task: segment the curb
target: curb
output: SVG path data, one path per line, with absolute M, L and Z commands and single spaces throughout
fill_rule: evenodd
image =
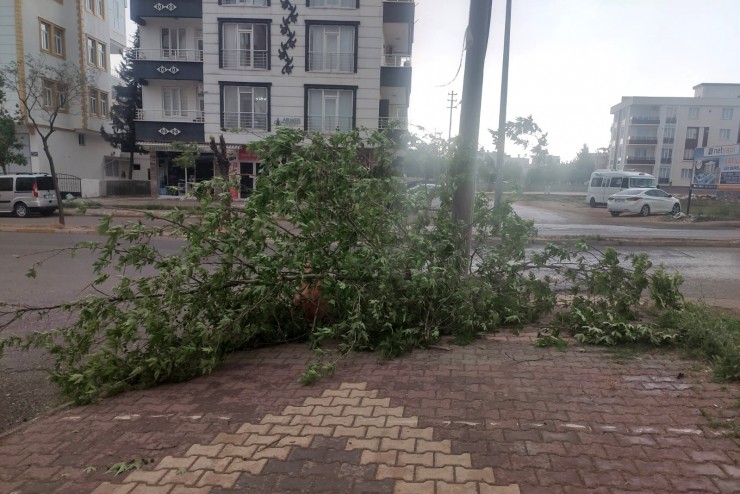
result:
M 709 247 L 740 248 L 740 239 L 728 240 L 700 239 L 672 238 L 645 239 L 639 238 L 607 237 L 601 236 L 597 238 L 586 236 L 575 236 L 535 237 L 529 240 L 529 244 L 542 245 L 553 243 L 574 243 L 579 241 L 583 241 L 591 245 L 626 246 L 665 247 Z

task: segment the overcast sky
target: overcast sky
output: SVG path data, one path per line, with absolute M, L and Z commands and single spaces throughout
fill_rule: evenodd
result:
M 530 115 L 549 135 L 549 151 L 565 160 L 571 160 L 585 142 L 592 151 L 608 146 L 611 121 L 610 107 L 620 102 L 622 96 L 693 96 L 692 86 L 702 82 L 740 83 L 740 0 L 513 0 L 507 119 Z M 410 113 L 411 122 L 440 131 L 447 137 L 449 113 L 446 100 L 448 91 L 462 92 L 462 72 L 450 86 L 438 87 L 452 80 L 458 67 L 464 34 L 467 25 L 469 0 L 417 0 L 415 35 L 413 49 L 413 77 Z M 492 150 L 492 141 L 486 129 L 498 127 L 505 0 L 494 0 L 493 19 L 485 68 L 480 144 Z M 507 143 L 507 154 L 517 155 L 524 152 Z M 453 118 L 453 136 L 458 124 L 459 110 Z
M 585 142 L 592 151 L 608 145 L 611 120 L 610 107 L 620 102 L 622 96 L 693 96 L 692 86 L 702 82 L 740 82 L 740 0 L 513 0 L 507 120 L 530 115 L 549 135 L 550 153 L 571 160 Z M 410 122 L 447 136 L 449 117 L 446 94 L 452 90 L 461 94 L 464 68 L 451 84 L 459 65 L 470 2 L 484 0 L 417 0 L 410 116 Z M 494 11 L 485 69 L 480 144 L 489 149 L 493 148 L 488 128 L 497 128 L 500 91 L 505 0 L 494 0 Z M 507 153 L 515 156 L 525 152 L 507 143 Z M 459 113 L 459 108 L 453 114 L 453 136 L 457 130 Z M 127 28 L 133 33 L 136 26 L 129 20 Z

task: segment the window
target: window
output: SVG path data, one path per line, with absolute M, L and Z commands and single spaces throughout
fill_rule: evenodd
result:
M 685 149 L 684 151 L 683 160 L 693 160 L 694 154 L 695 149 Z
M 109 99 L 108 93 L 99 90 L 91 87 L 89 90 L 89 106 L 88 111 L 90 116 L 102 118 L 107 118 L 108 114 Z
M 731 129 L 720 129 L 719 134 L 719 138 L 721 141 L 725 141 L 730 140 L 731 133 Z
M 722 120 L 731 120 L 733 117 L 733 108 L 722 108 L 722 117 L 721 115 Z
M 96 67 L 102 70 L 106 70 L 107 66 L 107 48 L 105 44 L 93 38 L 87 37 L 87 61 L 89 65 Z
M 51 26 L 47 22 L 41 21 L 40 22 L 41 51 L 50 52 L 51 38 Z
M 224 23 L 222 27 L 221 67 L 226 68 L 246 68 L 269 69 L 268 33 L 268 25 L 259 23 Z
M 673 140 L 675 136 L 675 127 L 665 127 L 663 133 L 664 141 L 667 139 Z
M 56 109 L 61 112 L 67 111 L 66 110 L 67 101 L 66 100 L 67 94 L 65 90 L 65 86 L 59 82 L 47 79 L 42 79 L 40 95 L 42 104 L 45 108 L 53 110 Z
M 358 8 L 358 0 L 307 0 L 307 7 L 329 7 L 352 8 Z
M 663 148 L 661 151 L 661 159 L 670 161 L 672 158 L 672 151 L 674 151 L 670 148 Z
M 686 135 L 686 139 L 698 139 L 698 128 L 696 127 L 688 127 L 687 130 Z
M 688 118 L 694 120 L 699 118 L 699 107 L 689 107 L 689 113 Z
M 616 187 L 621 188 L 622 186 L 622 178 L 620 177 L 613 177 L 610 182 L 609 187 Z
M 675 123 L 677 115 L 677 107 L 666 107 L 666 117 L 668 121 L 671 121 Z
M 14 191 L 13 190 L 13 178 L 11 177 L 0 177 L 0 192 Z
M 326 132 L 345 131 L 351 130 L 354 125 L 354 90 L 327 88 L 308 88 L 307 93 L 307 111 L 306 128 L 310 131 Z
M 666 183 L 669 181 L 670 177 L 670 168 L 666 167 L 660 167 L 659 170 L 659 179 L 662 183 Z
M 681 170 L 681 179 L 692 179 L 692 169 L 685 169 L 685 168 Z
M 308 53 L 306 70 L 313 71 L 352 72 L 356 71 L 355 62 L 355 44 L 357 29 L 354 25 L 308 25 Z
M 78 133 L 78 145 L 83 146 L 85 146 L 85 135 L 80 133 L 79 135 Z
M 118 31 L 121 31 L 123 28 L 123 19 L 121 5 L 121 0 L 111 0 L 110 10 L 112 14 L 113 22 L 113 28 Z
M 269 119 L 268 112 L 269 107 L 268 88 L 264 87 L 242 85 L 238 86 L 223 85 L 223 127 L 229 129 L 246 129 L 267 131 Z
M 235 5 L 256 6 L 269 6 L 269 0 L 221 0 L 221 5 Z
M 593 187 L 601 187 L 602 185 L 602 178 L 600 177 L 596 177 L 592 178 L 590 186 Z
M 64 29 L 54 24 L 44 20 L 39 19 L 40 31 L 40 51 L 64 58 L 65 54 L 64 33 Z
M 161 54 L 163 58 L 186 58 L 186 28 L 161 28 Z
M 86 9 L 90 12 L 102 18 L 104 17 L 105 5 L 105 0 L 86 0 L 85 3 Z
M 162 100 L 163 104 L 163 113 L 165 117 L 187 117 L 187 96 L 185 88 L 175 87 L 164 87 Z

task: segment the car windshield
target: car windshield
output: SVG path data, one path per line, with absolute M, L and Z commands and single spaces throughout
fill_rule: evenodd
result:
M 629 196 L 638 195 L 645 191 L 643 190 L 645 189 L 627 189 L 616 193 L 616 194 L 613 195 L 625 196 Z

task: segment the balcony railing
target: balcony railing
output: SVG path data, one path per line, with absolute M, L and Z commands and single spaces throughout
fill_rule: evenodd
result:
M 379 128 L 389 128 L 387 127 L 404 129 L 408 128 L 408 117 L 379 117 Z
M 313 116 L 309 115 L 307 118 L 307 130 L 314 132 L 323 132 L 328 133 L 351 130 L 353 125 L 353 117 L 327 116 Z
M 243 68 L 268 69 L 268 60 L 269 56 L 267 50 L 228 49 L 222 49 L 221 54 L 222 68 Z
M 630 123 L 635 124 L 652 124 L 656 125 L 660 123 L 660 120 L 658 116 L 634 116 L 630 118 Z
M 671 164 L 672 162 L 672 158 L 662 157 L 661 156 L 660 163 L 663 164 Z
M 199 123 L 204 123 L 204 112 L 197 110 L 176 110 L 154 109 L 137 109 L 136 116 L 136 120 L 143 121 L 189 121 Z
M 662 185 L 671 183 L 670 182 L 670 178 L 668 177 L 659 177 L 658 180 L 658 184 L 662 184 Z
M 385 2 L 389 2 L 404 3 L 415 3 L 415 0 L 382 0 Z
M 641 156 L 626 156 L 626 164 L 655 164 L 655 157 Z
M 170 61 L 188 61 L 203 62 L 203 51 L 194 49 L 131 49 L 127 51 L 131 58 L 135 60 Z
M 355 52 L 342 53 L 308 52 L 308 71 L 350 72 L 354 72 L 355 66 Z
M 663 144 L 673 144 L 675 139 L 672 137 L 663 137 L 663 141 L 662 139 Z
M 657 144 L 658 141 L 657 136 L 653 137 L 647 136 L 628 136 L 628 144 L 646 144 L 648 145 L 653 144 Z
M 381 65 L 387 67 L 411 67 L 411 56 L 407 54 L 387 54 L 383 56 L 381 61 Z
M 677 117 L 667 117 L 666 119 L 666 123 L 669 124 L 675 124 L 677 121 Z
M 238 112 L 223 112 L 223 127 L 227 129 L 237 129 L 263 131 L 268 131 L 268 118 L 267 114 L 260 113 Z

